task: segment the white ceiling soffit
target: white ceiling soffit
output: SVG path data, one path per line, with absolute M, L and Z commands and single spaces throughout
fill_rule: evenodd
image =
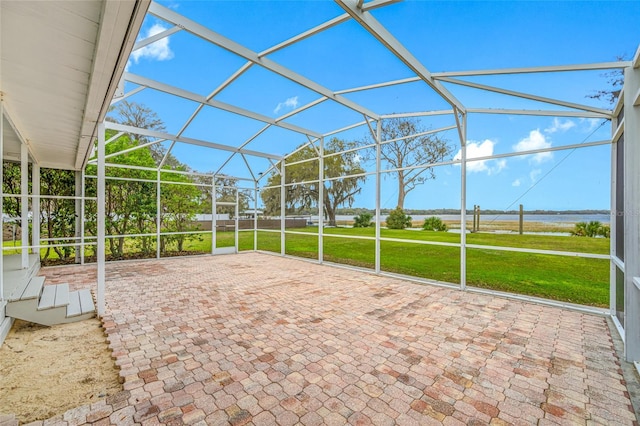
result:
M 146 0 L 27 1 L 2 0 L 0 4 L 1 43 L 0 86 L 7 115 L 22 138 L 27 141 L 33 158 L 43 167 L 79 170 L 83 168 L 92 141 L 96 131 L 96 123 L 104 117 L 150 2 Z M 4 126 L 7 140 L 15 142 L 12 126 Z

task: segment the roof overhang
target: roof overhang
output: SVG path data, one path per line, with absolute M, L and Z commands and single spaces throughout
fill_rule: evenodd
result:
M 20 149 L 20 143 L 25 143 L 29 148 L 31 160 L 45 167 L 78 170 L 83 168 L 97 130 L 97 124 L 105 116 L 150 3 L 150 0 L 87 0 L 82 2 L 66 1 L 0 1 L 0 57 L 0 89 L 2 93 L 4 116 L 4 157 L 11 160 Z

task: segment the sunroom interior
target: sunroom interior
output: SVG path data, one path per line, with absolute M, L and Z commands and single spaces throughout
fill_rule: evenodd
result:
M 402 277 L 408 280 L 546 304 L 611 317 L 625 343 L 625 360 L 640 361 L 640 225 L 637 213 L 640 205 L 640 173 L 635 165 L 640 157 L 640 49 L 631 60 L 580 64 L 548 64 L 533 67 L 431 72 L 391 31 L 393 1 L 337 0 L 331 15 L 318 17 L 318 23 L 266 48 L 254 41 L 242 43 L 170 8 L 152 1 L 84 2 L 65 7 L 66 3 L 2 2 L 1 140 L 3 162 L 20 163 L 20 191 L 1 194 L 0 200 L 19 199 L 21 239 L 6 247 L 1 260 L 2 340 L 14 321 L 5 309 L 13 288 L 11 270 L 26 271 L 39 261 L 37 252 L 53 244 L 40 236 L 40 201 L 48 197 L 73 200 L 77 210 L 75 233 L 63 244 L 74 248 L 77 263 L 85 263 L 86 247 L 93 253 L 98 277 L 94 291 L 98 316 L 106 314 L 105 267 L 110 242 L 116 238 L 149 239 L 153 258 L 163 257 L 163 241 L 175 235 L 208 235 L 210 255 L 257 251 Z M 605 173 L 602 192 L 609 200 L 610 237 L 606 252 L 581 249 L 574 239 L 555 247 L 477 240 L 475 208 L 481 192 L 476 172 L 498 170 L 508 160 L 535 161 L 553 156 L 562 161 L 584 161 L 586 153 L 599 159 L 583 173 Z M 398 198 L 398 172 L 439 175 L 421 182 L 406 198 L 416 205 L 438 193 L 442 207 L 457 209 L 453 219 L 459 232 L 444 241 L 438 235 L 416 241 L 388 231 L 382 224 Z M 560 283 L 554 262 L 569 264 L 576 275 L 597 269 L 598 289 L 603 295 L 600 304 L 579 299 L 560 300 L 534 292 L 494 286 L 477 266 L 485 263 L 509 277 L 515 269 L 548 268 Z M 503 144 L 488 152 L 468 137 L 470 130 L 488 118 L 521 119 L 526 130 L 539 118 L 560 125 L 568 119 L 590 124 L 588 134 L 553 145 Z M 210 92 L 199 93 L 187 75 L 168 68 L 161 81 L 126 69 L 135 53 L 168 39 L 193 43 L 194 66 L 212 66 Z M 109 216 L 108 183 L 146 182 L 154 200 L 150 231 L 110 235 L 104 224 Z M 369 60 L 379 55 L 394 65 L 359 81 L 357 69 L 347 75 L 330 72 L 330 55 L 347 55 L 354 52 L 334 45 L 334 52 L 323 51 L 316 57 L 305 55 L 331 31 L 343 37 L 358 35 L 359 49 L 370 50 Z M 160 218 L 168 206 L 162 195 L 179 186 L 197 187 L 210 198 L 197 212 L 209 223 L 207 230 L 164 229 Z M 593 75 L 594 86 L 601 72 L 623 72 L 624 85 L 616 103 L 607 109 L 576 95 L 557 100 L 554 88 L 571 82 L 574 73 Z M 325 217 L 336 192 L 358 191 L 358 201 L 372 207 L 373 225 L 367 234 L 354 234 Z M 419 137 L 445 138 L 450 143 L 447 155 L 413 164 L 391 164 L 384 155 L 385 147 Z M 107 120 L 109 109 L 125 102 L 143 102 L 159 113 L 178 117 L 180 122 L 159 130 Z M 75 194 L 40 195 L 40 170 L 46 168 L 75 172 Z M 386 139 L 385 125 L 407 119 L 419 119 L 428 126 L 399 137 Z M 569 199 L 581 176 L 567 182 L 552 175 L 537 189 L 561 191 Z M 154 165 L 136 165 L 126 161 L 133 152 L 155 148 L 162 153 Z M 417 270 L 399 268 L 393 253 L 403 249 L 424 261 Z M 304 60 L 318 61 L 312 76 L 299 73 L 300 66 L 279 52 L 293 50 Z M 516 266 L 491 263 L 493 254 L 511 252 L 517 260 Z M 271 107 L 292 92 L 300 94 L 286 111 Z M 143 38 L 141 28 L 150 22 L 161 22 L 161 30 Z M 542 93 L 528 93 L 528 78 L 542 82 Z M 519 200 L 508 195 L 502 200 L 505 210 L 515 210 Z M 139 142 L 109 151 L 121 136 Z M 191 166 L 183 169 L 166 165 L 171 157 Z M 516 185 L 505 180 L 495 187 L 495 193 Z M 337 157 L 352 167 L 331 167 Z M 341 247 L 346 245 L 355 249 L 345 258 Z M 88 210 L 95 216 L 92 224 L 85 216 Z

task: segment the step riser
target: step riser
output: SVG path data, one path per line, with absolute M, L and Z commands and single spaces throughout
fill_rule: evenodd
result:
M 12 302 L 7 305 L 7 316 L 47 326 L 75 321 L 77 317 L 70 317 L 71 321 L 66 321 L 69 319 L 66 316 L 67 311 L 66 307 L 61 307 L 42 310 L 37 310 L 37 299 L 32 299 L 30 300 L 16 302 Z
M 79 321 L 94 317 L 96 313 L 90 293 L 87 289 L 76 292 L 66 293 L 66 289 L 69 285 L 62 285 L 65 291 L 62 292 L 68 303 L 61 306 L 43 308 L 37 309 L 41 303 L 47 306 L 51 303 L 45 303 L 39 298 L 32 298 L 16 301 L 8 302 L 6 306 L 6 316 L 44 325 L 48 326 Z

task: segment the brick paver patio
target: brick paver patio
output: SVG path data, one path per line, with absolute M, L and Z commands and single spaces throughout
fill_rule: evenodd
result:
M 411 283 L 396 279 L 258 253 L 235 255 L 114 263 L 107 265 L 107 313 L 103 322 L 124 382 L 124 391 L 92 405 L 76 408 L 43 424 L 188 424 L 325 425 L 534 424 L 632 424 L 636 421 L 605 318 L 529 303 Z M 94 285 L 95 267 L 67 267 L 43 269 L 49 282 L 66 281 Z

